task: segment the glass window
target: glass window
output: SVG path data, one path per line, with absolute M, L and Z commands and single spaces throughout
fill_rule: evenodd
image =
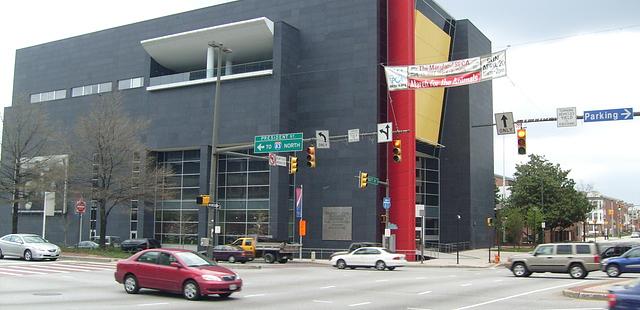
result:
M 135 78 L 119 80 L 118 83 L 118 88 L 119 90 L 135 88 L 142 87 L 144 78 L 142 77 L 139 77 Z
M 553 245 L 542 245 L 544 246 L 539 246 L 536 250 L 535 254 L 538 255 L 552 255 L 553 253 Z
M 227 180 L 226 185 L 229 186 L 239 186 L 246 185 L 247 183 L 247 174 L 245 173 L 235 173 L 231 174 L 227 174 Z
M 269 186 L 261 186 L 257 187 L 248 187 L 248 199 L 262 199 L 269 198 Z
M 572 246 L 570 245 L 557 245 L 556 252 L 556 254 L 560 255 L 567 254 L 572 254 Z
M 251 185 L 269 185 L 269 172 L 262 172 L 260 173 L 249 173 L 248 176 L 248 184 Z
M 183 210 L 182 213 L 182 221 L 185 222 L 198 222 L 198 210 Z
M 57 90 L 54 95 L 55 99 L 62 99 L 66 98 L 66 90 Z
M 199 174 L 200 172 L 200 163 L 198 162 L 185 162 L 183 165 L 183 173 L 186 174 Z
M 590 247 L 589 245 L 576 245 L 576 253 L 579 254 L 591 254 Z
M 183 187 L 198 187 L 199 185 L 199 175 L 194 175 L 196 176 L 183 176 Z
M 147 263 L 151 263 L 156 264 L 160 253 L 156 251 L 153 251 L 142 254 L 140 257 L 138 257 L 137 261 L 140 262 Z
M 40 99 L 41 95 L 39 94 L 32 94 L 30 97 L 30 102 L 32 103 L 36 103 L 40 102 Z
M 120 90 L 127 89 L 131 88 L 131 79 L 124 79 L 126 80 L 122 80 L 118 81 L 118 89 Z
M 246 188 L 244 187 L 230 187 L 226 189 L 226 199 L 245 199 L 246 197 Z
M 110 92 L 112 89 L 112 83 L 110 82 L 106 82 L 108 83 L 103 83 L 99 84 L 99 93 Z

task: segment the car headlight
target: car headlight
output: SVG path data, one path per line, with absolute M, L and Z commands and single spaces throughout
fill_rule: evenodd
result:
M 207 281 L 222 281 L 222 279 L 220 277 L 212 275 L 202 275 L 202 278 Z
M 241 278 L 239 274 L 235 274 L 237 280 L 240 280 Z

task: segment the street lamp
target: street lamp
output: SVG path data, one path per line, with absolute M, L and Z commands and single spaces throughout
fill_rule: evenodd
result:
M 457 217 L 456 234 L 457 238 L 456 251 L 456 261 L 458 265 L 459 263 L 459 245 L 460 241 L 459 230 L 459 226 L 461 217 L 458 213 Z
M 217 235 L 217 231 L 215 231 L 216 218 L 219 205 L 217 202 L 217 172 L 218 156 L 216 148 L 217 148 L 217 136 L 219 125 L 218 109 L 220 94 L 220 89 L 222 57 L 223 53 L 232 53 L 230 49 L 224 47 L 222 43 L 215 42 L 211 42 L 207 44 L 218 51 L 217 62 L 217 73 L 213 106 L 213 117 L 211 151 L 212 155 L 210 170 L 210 186 L 209 193 L 212 198 L 214 203 L 213 206 L 207 206 L 208 214 L 207 218 L 209 219 L 207 227 L 208 235 L 213 238 L 214 245 L 218 244 Z M 212 257 L 213 247 L 209 243 L 207 251 L 207 256 Z
M 618 218 L 617 225 L 618 237 L 620 240 L 621 236 L 621 232 L 622 228 L 621 221 L 621 208 L 622 207 L 618 206 Z

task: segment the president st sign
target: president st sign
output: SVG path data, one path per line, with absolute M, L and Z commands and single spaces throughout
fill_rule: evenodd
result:
M 254 141 L 254 153 L 258 154 L 261 153 L 268 153 L 287 152 L 302 151 L 303 147 L 303 133 L 288 133 L 286 134 L 275 134 L 271 135 L 255 136 Z
M 633 119 L 634 114 L 632 108 L 618 108 L 620 109 L 598 110 L 588 111 L 584 111 L 583 118 L 584 122 L 591 122 L 610 121 L 625 120 L 629 120 Z

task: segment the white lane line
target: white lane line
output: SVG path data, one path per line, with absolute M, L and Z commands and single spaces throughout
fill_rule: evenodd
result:
M 320 289 L 323 289 L 334 288 L 337 286 L 332 285 L 330 286 L 320 287 Z
M 382 279 L 378 280 L 375 280 L 375 282 L 386 282 L 390 280 L 387 279 Z
M 147 306 L 151 306 L 166 305 L 170 303 L 164 302 L 160 303 L 154 303 L 142 304 L 138 304 L 135 306 L 143 307 Z
M 498 279 L 496 280 L 492 281 L 494 282 L 501 282 L 504 280 L 502 279 Z
M 82 269 L 78 269 L 71 267 L 56 266 L 52 265 L 49 265 L 43 268 L 45 268 L 55 270 L 72 271 L 70 272 L 77 271 L 90 271 L 92 270 Z
M 406 309 L 409 310 L 430 310 L 432 309 L 420 308 L 416 308 L 410 307 Z
M 10 269 L 5 271 L 14 272 L 19 272 L 31 274 L 38 274 L 43 275 L 48 274 L 44 272 L 40 272 L 25 270 L 23 270 L 19 268 L 18 269 L 14 268 L 15 270 Z M 6 266 L 10 268 L 14 266 Z
M 71 269 L 76 270 L 86 270 L 90 271 L 97 270 L 114 270 L 113 268 L 109 268 L 99 267 L 98 266 L 94 267 L 83 266 L 79 265 L 63 264 L 50 264 L 46 266 Z
M 364 305 L 371 304 L 371 302 L 364 302 L 360 303 L 348 305 L 350 307 L 354 307 Z
M 19 268 L 19 270 L 24 269 L 28 270 L 41 271 L 47 272 L 64 273 L 68 273 L 68 271 L 65 271 L 57 270 L 42 266 L 37 266 L 33 265 L 35 266 L 21 266 L 17 267 L 17 266 L 14 268 Z
M 548 309 L 551 310 L 607 310 L 604 308 L 565 308 L 563 309 L 557 308 L 553 309 Z
M 457 277 L 457 275 L 449 275 L 449 277 Z
M 254 295 L 249 295 L 243 296 L 246 298 L 256 297 L 265 296 L 265 294 L 252 294 Z
M 15 276 L 23 276 L 24 274 L 11 273 L 9 272 L 0 271 L 0 274 Z
M 433 291 L 426 291 L 418 293 L 418 295 L 422 295 L 431 293 Z
M 333 303 L 332 301 L 318 300 L 312 300 L 312 302 L 319 303 Z
M 414 279 L 419 280 L 427 279 L 427 277 L 417 277 Z
M 574 282 L 556 286 L 530 291 L 522 293 L 501 298 L 490 300 L 485 302 L 457 308 L 455 310 L 469 309 L 493 303 L 518 297 L 537 293 L 545 291 L 559 288 L 574 285 L 576 285 L 580 283 L 584 283 L 584 281 L 579 281 L 581 282 Z
M 470 286 L 473 284 L 471 283 L 467 283 L 459 285 L 462 287 Z

